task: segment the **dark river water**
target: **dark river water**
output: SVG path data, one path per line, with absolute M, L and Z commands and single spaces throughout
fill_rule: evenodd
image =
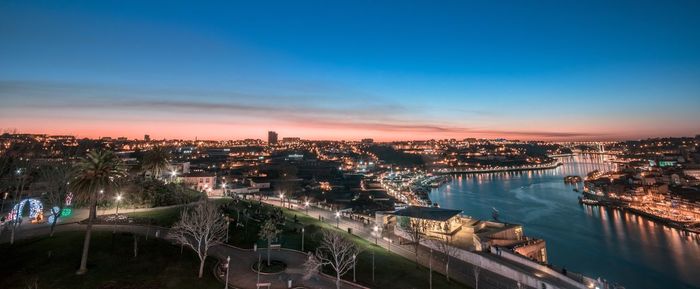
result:
M 679 288 L 700 288 L 700 242 L 697 236 L 692 236 L 635 215 L 618 210 L 578 204 L 578 193 L 573 191 L 574 186 L 564 184 L 563 177 L 567 175 L 579 175 L 583 177 L 589 172 L 595 170 L 606 170 L 613 167 L 601 156 L 583 155 L 560 159 L 565 164 L 555 169 L 541 171 L 497 173 L 469 175 L 457 175 L 446 185 L 431 192 L 431 199 L 445 208 L 463 209 L 465 215 L 483 219 L 491 219 L 493 207 L 498 210 L 501 221 L 523 224 L 526 235 L 546 239 L 550 263 L 593 277 L 599 277 L 624 285 L 627 289 L 641 288 L 658 289 Z

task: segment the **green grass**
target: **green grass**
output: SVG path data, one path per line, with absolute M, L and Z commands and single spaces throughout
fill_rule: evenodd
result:
M 359 284 L 374 288 L 429 288 L 429 269 L 423 266 L 416 266 L 415 262 L 381 248 L 368 241 L 357 236 L 345 233 L 346 236 L 352 240 L 363 250 L 358 257 L 356 277 Z M 282 247 L 299 250 L 301 249 L 301 227 L 305 227 L 305 234 L 304 243 L 306 251 L 314 251 L 319 245 L 322 229 L 337 230 L 333 224 L 326 223 L 297 211 L 283 209 L 286 219 L 284 228 L 279 238 L 279 242 Z M 230 232 L 230 243 L 242 247 L 251 248 L 257 240 L 259 247 L 266 247 L 266 241 L 257 239 L 257 233 L 261 224 L 250 220 L 247 228 L 237 228 L 231 225 Z M 448 282 L 443 274 L 433 272 L 433 288 L 437 289 L 444 288 L 471 288 L 463 284 L 452 281 Z M 375 256 L 375 282 L 372 282 L 372 252 Z M 343 278 L 347 280 L 352 280 L 352 271 L 349 271 Z M 334 276 L 334 272 L 326 269 L 325 273 Z M 293 222 L 295 214 L 298 223 Z
M 134 218 L 136 223 L 143 224 L 148 224 L 165 227 L 169 227 L 179 220 L 180 216 L 180 213 L 184 207 L 172 207 L 170 208 L 160 209 L 149 211 L 136 212 L 126 213 L 127 217 Z
M 3 260 L 0 264 L 2 275 L 0 279 L 0 289 L 25 289 L 37 282 L 39 288 L 64 289 L 117 289 L 141 289 L 170 288 L 174 289 L 205 288 L 219 288 L 223 285 L 215 279 L 212 272 L 214 258 L 209 259 L 202 279 L 197 278 L 199 262 L 196 256 L 190 251 L 186 250 L 181 255 L 180 248 L 160 240 L 149 239 L 147 242 L 142 236 L 139 240 L 139 257 L 133 258 L 133 236 L 126 234 L 117 234 L 113 236 L 110 232 L 93 232 L 88 265 L 88 274 L 81 276 L 74 275 L 80 261 L 84 232 L 57 233 L 52 239 L 47 237 L 18 242 L 13 247 L 6 244 L 0 245 L 0 255 Z
M 181 211 L 188 206 L 181 206 L 179 207 L 172 207 L 160 209 L 157 208 L 153 210 L 148 211 L 136 212 L 128 212 L 124 213 L 129 217 L 134 218 L 136 223 L 143 224 L 148 224 L 165 227 L 170 227 L 179 220 Z M 229 199 L 217 199 L 213 201 L 217 204 L 222 205 L 226 203 L 232 201 Z

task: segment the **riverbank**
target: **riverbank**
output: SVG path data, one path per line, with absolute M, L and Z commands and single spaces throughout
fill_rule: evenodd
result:
M 430 197 L 434 202 L 446 207 L 464 210 L 464 214 L 481 219 L 490 219 L 495 207 L 499 212 L 499 218 L 505 221 L 523 224 L 525 234 L 546 240 L 549 262 L 589 276 L 603 276 L 607 279 L 630 288 L 662 289 L 671 288 L 700 288 L 700 275 L 696 274 L 700 268 L 695 256 L 700 256 L 700 242 L 676 229 L 660 225 L 653 221 L 622 210 L 615 210 L 602 206 L 581 206 L 577 199 L 582 194 L 572 192 L 573 186 L 565 184 L 562 180 L 568 175 L 584 176 L 592 170 L 607 171 L 615 168 L 606 157 L 594 155 L 582 155 L 561 159 L 563 166 L 553 170 L 542 170 L 530 173 L 477 174 L 455 175 L 448 184 L 431 192 Z
M 690 225 L 686 223 L 682 223 L 650 213 L 643 210 L 628 206 L 623 203 L 603 200 L 596 200 L 584 197 L 578 199 L 581 204 L 592 206 L 597 206 L 620 210 L 645 218 L 655 223 L 679 230 L 683 232 L 695 234 L 700 239 L 700 228 L 699 224 L 694 224 Z
M 628 203 L 618 200 L 592 194 L 584 191 L 579 199 L 579 203 L 587 205 L 604 207 L 622 210 L 648 219 L 656 223 L 680 230 L 689 233 L 700 234 L 700 223 L 686 222 L 681 222 L 651 213 L 641 209 L 630 206 Z
M 558 161 L 548 163 L 532 165 L 516 166 L 501 167 L 481 168 L 460 168 L 440 169 L 435 171 L 434 173 L 439 174 L 466 174 L 487 173 L 502 172 L 525 171 L 529 171 L 553 169 L 563 165 L 563 163 Z

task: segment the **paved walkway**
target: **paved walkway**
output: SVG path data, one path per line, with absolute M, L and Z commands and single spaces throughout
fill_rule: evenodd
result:
M 287 263 L 287 268 L 284 272 L 277 274 L 260 274 L 259 279 L 261 283 L 271 283 L 271 289 L 286 288 L 288 280 L 292 280 L 293 288 L 335 288 L 335 278 L 318 274 L 307 280 L 303 280 L 303 264 L 308 256 L 301 252 L 287 249 L 273 249 L 270 256 L 274 260 L 279 260 Z M 267 254 L 266 249 L 261 249 L 255 252 L 251 249 L 244 249 L 222 244 L 211 248 L 208 255 L 222 261 L 231 256 L 229 279 L 229 288 L 256 288 L 258 274 L 252 270 L 252 266 L 258 259 L 260 253 L 264 260 Z M 129 232 L 153 238 L 157 237 L 163 239 L 167 234 L 168 228 L 137 225 L 116 225 L 117 232 Z M 15 241 L 49 235 L 50 231 L 50 226 L 39 224 L 23 224 L 16 236 Z M 84 231 L 87 225 L 73 223 L 62 223 L 56 226 L 56 232 L 79 231 Z M 115 229 L 114 225 L 96 225 L 92 229 L 96 231 L 111 231 Z M 366 288 L 355 284 L 345 281 L 341 283 L 341 288 Z M 9 243 L 9 234 L 3 234 L 0 238 L 0 243 Z
M 340 229 L 352 228 L 353 234 L 361 237 L 371 242 L 375 242 L 375 237 L 372 232 L 373 225 L 365 225 L 361 222 L 342 217 L 338 220 L 333 212 L 313 207 L 307 209 L 297 209 L 301 213 L 306 213 L 310 216 L 316 218 L 322 217 L 327 223 L 334 225 L 339 224 Z M 571 286 L 545 272 L 534 269 L 512 261 L 489 254 L 482 253 L 481 255 L 514 269 L 542 279 L 561 288 L 570 288 Z M 414 245 L 407 244 L 409 240 L 404 240 L 392 234 L 385 233 L 384 236 L 376 239 L 378 245 L 410 260 L 415 260 Z M 479 288 L 496 289 L 510 288 L 514 289 L 525 288 L 522 284 L 519 288 L 516 281 L 483 269 L 479 273 Z M 476 288 L 476 284 L 473 269 L 474 265 L 453 257 L 450 261 L 450 278 Z M 432 251 L 432 266 L 435 271 L 445 274 L 445 255 L 436 251 Z M 419 263 L 427 267 L 430 262 L 430 249 L 424 246 L 420 246 L 418 256 Z M 263 201 L 272 205 L 281 206 L 280 201 L 268 199 Z M 284 206 L 289 208 L 289 204 L 285 201 Z

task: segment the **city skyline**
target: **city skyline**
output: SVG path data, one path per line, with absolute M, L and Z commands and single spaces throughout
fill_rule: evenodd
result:
M 334 139 L 357 140 L 368 137 L 380 141 L 458 138 L 503 138 L 527 140 L 621 140 L 665 136 L 691 136 L 700 133 L 699 97 L 700 39 L 697 2 L 619 4 L 602 2 L 578 3 L 496 4 L 445 3 L 443 8 L 425 3 L 378 4 L 365 2 L 349 4 L 281 3 L 268 6 L 243 3 L 223 4 L 215 9 L 173 4 L 126 2 L 78 2 L 68 3 L 4 2 L 0 8 L 0 67 L 0 129 L 14 129 L 28 133 L 72 134 L 80 137 L 125 136 L 133 139 L 147 133 L 158 139 L 225 139 L 264 138 L 267 130 L 307 139 Z

